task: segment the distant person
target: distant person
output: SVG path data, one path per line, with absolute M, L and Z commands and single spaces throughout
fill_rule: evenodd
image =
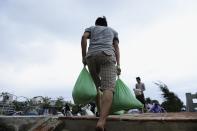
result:
M 70 108 L 68 104 L 69 103 L 66 103 L 62 110 L 64 111 L 62 112 L 64 115 L 65 116 L 70 116 L 71 114 Z
M 134 91 L 137 99 L 144 105 L 142 111 L 143 113 L 146 106 L 145 103 L 145 101 L 144 93 L 143 92 L 145 91 L 145 87 L 144 83 L 141 82 L 141 78 L 140 77 L 136 77 L 136 79 L 137 83 L 136 83 Z
M 95 84 L 97 89 L 97 100 L 96 102 L 100 116 L 96 126 L 96 131 L 104 131 L 104 127 L 106 123 L 106 119 L 109 114 L 111 108 L 116 79 L 116 74 L 120 75 L 120 71 L 119 50 L 119 42 L 118 33 L 113 29 L 109 27 L 108 26 L 107 21 L 105 17 L 98 17 L 95 22 L 95 26 L 92 26 L 88 28 L 86 28 L 81 40 L 82 56 L 82 60 L 84 65 L 88 64 L 88 68 Z M 89 47 L 88 48 L 88 52 L 86 51 L 87 49 L 87 40 L 90 39 Z M 101 96 L 99 92 L 102 91 L 103 95 Z
M 150 109 L 149 108 L 148 112 L 157 113 L 165 113 L 166 112 L 164 108 L 160 106 L 161 105 L 157 102 L 154 102 Z

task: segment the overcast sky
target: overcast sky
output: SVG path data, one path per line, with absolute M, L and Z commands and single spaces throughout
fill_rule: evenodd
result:
M 85 28 L 94 25 L 95 19 L 100 16 L 106 16 L 108 21 L 108 25 L 116 30 L 119 34 L 120 43 L 121 63 L 122 74 L 121 78 L 128 86 L 132 90 L 135 84 L 135 77 L 139 75 L 146 86 L 145 96 L 162 101 L 161 92 L 154 82 L 161 81 L 167 85 L 169 89 L 174 92 L 185 102 L 185 93 L 189 92 L 193 93 L 197 92 L 197 23 L 197 0 L 102 0 L 98 1 L 92 0 L 5 0 L 0 0 L 0 92 L 9 92 L 18 96 L 25 96 L 30 98 L 34 96 L 48 96 L 55 99 L 59 96 L 63 96 L 67 100 L 72 100 L 72 89 L 79 74 L 83 67 L 81 60 L 81 53 L 80 40 Z

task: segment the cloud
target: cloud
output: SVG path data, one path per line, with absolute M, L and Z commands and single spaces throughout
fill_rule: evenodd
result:
M 35 49 L 35 53 L 37 53 L 35 57 L 32 58 L 39 58 L 38 54 L 43 58 L 39 61 L 34 62 L 31 60 L 24 62 L 19 62 L 7 63 L 1 64 L 0 69 L 0 76 L 1 90 L 10 92 L 14 94 L 26 96 L 31 97 L 39 95 L 48 96 L 54 98 L 59 96 L 63 96 L 66 99 L 70 98 L 71 100 L 72 89 L 77 78 L 80 72 L 83 67 L 81 60 L 79 60 L 80 56 L 80 47 L 75 45 L 69 44 L 70 42 L 56 40 L 56 42 L 52 45 L 49 44 L 49 46 L 44 48 L 49 48 L 52 50 L 44 52 L 40 52 Z M 42 53 L 46 53 L 44 55 L 48 60 L 48 62 L 41 62 L 45 57 L 42 57 Z M 52 58 L 47 58 L 51 55 L 54 57 Z M 38 44 L 40 48 L 42 44 Z
M 63 41 L 63 42 L 57 40 L 53 45 L 44 46 L 40 46 L 43 44 L 38 44 L 38 48 L 42 48 L 39 51 L 36 46 L 34 48 L 35 44 L 33 44 L 33 48 L 30 49 L 30 56 L 26 56 L 28 57 L 22 59 L 26 62 L 21 62 L 17 63 L 17 62 L 12 63 L 12 64 L 8 63 L 8 67 L 6 62 L 4 66 L 2 66 L 1 71 L 4 76 L 1 77 L 6 80 L 3 80 L 9 82 L 10 79 L 6 78 L 5 75 L 10 76 L 10 77 L 14 83 L 19 84 L 40 84 L 42 83 L 51 85 L 52 82 L 53 84 L 53 80 L 59 82 L 55 82 L 54 84 L 63 83 L 59 81 L 65 81 L 63 79 L 65 78 L 67 73 L 68 80 L 72 75 L 73 74 L 70 69 L 75 68 L 80 63 L 78 60 L 80 56 L 79 54 L 80 50 L 78 48 L 78 53 L 75 52 L 77 47 L 74 45 L 65 44 L 70 42 L 68 42 Z M 45 59 L 48 59 L 48 62 L 45 63 Z M 38 59 L 36 62 L 32 60 L 34 59 Z M 17 67 L 20 65 L 22 68 Z M 30 59 L 29 61 L 25 59 Z M 29 45 L 28 48 L 30 48 Z M 47 82 L 50 81 L 50 83 Z
M 141 76 L 147 87 L 146 96 L 150 96 L 161 100 L 160 90 L 152 82 L 160 80 L 167 84 L 171 90 L 176 92 L 184 100 L 184 92 L 194 91 L 197 71 L 195 69 L 197 65 L 196 59 L 197 55 L 195 51 L 197 23 L 197 3 L 194 1 L 172 1 L 170 0 L 164 1 L 97 1 L 99 2 L 91 1 L 85 2 L 73 0 L 65 0 L 54 1 L 50 0 L 34 1 L 23 1 L 25 0 L 11 1 L 0 1 L 0 88 L 4 91 L 10 91 L 16 94 L 32 96 L 38 94 L 52 96 L 57 96 L 66 92 L 64 97 L 68 96 L 71 97 L 72 88 L 83 66 L 81 60 L 80 38 L 85 28 L 94 24 L 95 19 L 99 16 L 106 15 L 108 20 L 109 25 L 116 29 L 119 33 L 120 40 L 121 62 L 122 73 L 121 77 L 126 84 L 132 89 L 135 82 L 135 76 Z
M 145 68 L 157 70 L 159 72 L 163 71 L 166 72 L 166 68 L 169 72 L 175 71 L 173 75 L 180 75 L 184 72 L 188 73 L 196 72 L 192 70 L 196 65 L 197 63 L 193 60 L 197 57 L 197 53 L 195 51 L 195 44 L 197 40 L 195 36 L 197 27 L 196 25 L 197 17 L 191 16 L 189 14 L 184 16 L 180 15 L 172 15 L 171 18 L 162 16 L 158 21 L 154 21 L 154 24 L 146 28 L 139 33 L 134 35 L 135 37 L 130 36 L 129 34 L 133 35 L 134 32 L 126 30 L 127 31 L 123 34 L 124 38 L 122 44 L 123 55 L 122 59 L 125 61 L 129 58 L 124 56 L 130 56 L 131 62 L 126 64 L 127 67 L 135 67 L 132 69 L 140 69 Z M 184 71 L 185 67 L 189 72 Z M 181 69 L 183 72 L 175 72 L 180 71 Z M 131 51 L 127 51 L 128 48 Z
M 196 37 L 196 33 L 197 27 L 195 23 L 197 22 L 197 11 L 192 10 L 188 9 L 183 11 L 166 16 L 162 16 L 154 21 L 150 26 L 145 28 L 141 30 L 136 31 L 126 30 L 124 34 L 123 33 L 124 38 L 121 46 L 120 42 L 121 55 L 122 75 L 126 82 L 130 83 L 131 87 L 134 87 L 135 79 L 136 76 L 141 76 L 146 83 L 147 87 L 146 95 L 155 98 L 163 100 L 159 97 L 161 93 L 157 88 L 152 82 L 158 80 L 162 81 L 168 85 L 170 90 L 174 91 L 185 103 L 185 92 L 195 92 L 196 80 L 196 76 L 197 72 L 194 68 L 197 66 L 197 62 L 194 60 L 197 58 L 197 54 L 195 50 L 195 45 L 197 41 Z M 193 84 L 186 84 L 191 83 Z

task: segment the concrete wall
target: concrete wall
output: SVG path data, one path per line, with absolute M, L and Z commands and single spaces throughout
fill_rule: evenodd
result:
M 144 113 L 146 114 L 136 114 L 128 115 L 114 116 L 110 116 L 107 121 L 106 128 L 107 131 L 197 131 L 197 113 L 179 113 L 171 114 L 173 113 L 161 114 L 148 114 Z M 5 117 L 1 116 L 0 119 L 0 131 L 94 131 L 95 126 L 98 119 L 99 118 L 93 117 L 43 117 L 45 116 L 37 117 Z
M 197 103 L 195 103 L 194 104 L 193 99 L 197 99 L 197 92 L 196 94 L 186 93 L 186 110 L 189 112 L 195 112 L 196 111 L 195 108 L 197 108 Z
M 119 121 L 108 121 L 106 128 L 107 131 L 196 131 L 197 129 L 197 123 L 195 122 L 186 122 L 184 121 L 180 122 L 176 122 L 158 121 Z M 94 131 L 94 130 L 96 123 L 95 121 L 89 120 L 68 120 L 64 122 L 64 127 L 61 129 L 66 129 L 69 131 Z

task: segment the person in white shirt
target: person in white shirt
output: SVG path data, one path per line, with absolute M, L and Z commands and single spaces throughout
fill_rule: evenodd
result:
M 145 99 L 143 91 L 144 92 L 145 91 L 145 87 L 144 83 L 141 82 L 141 78 L 140 77 L 136 77 L 136 79 L 137 83 L 136 83 L 134 91 L 137 99 L 144 105 L 144 109 L 143 107 L 142 112 L 144 112 L 145 104 Z

